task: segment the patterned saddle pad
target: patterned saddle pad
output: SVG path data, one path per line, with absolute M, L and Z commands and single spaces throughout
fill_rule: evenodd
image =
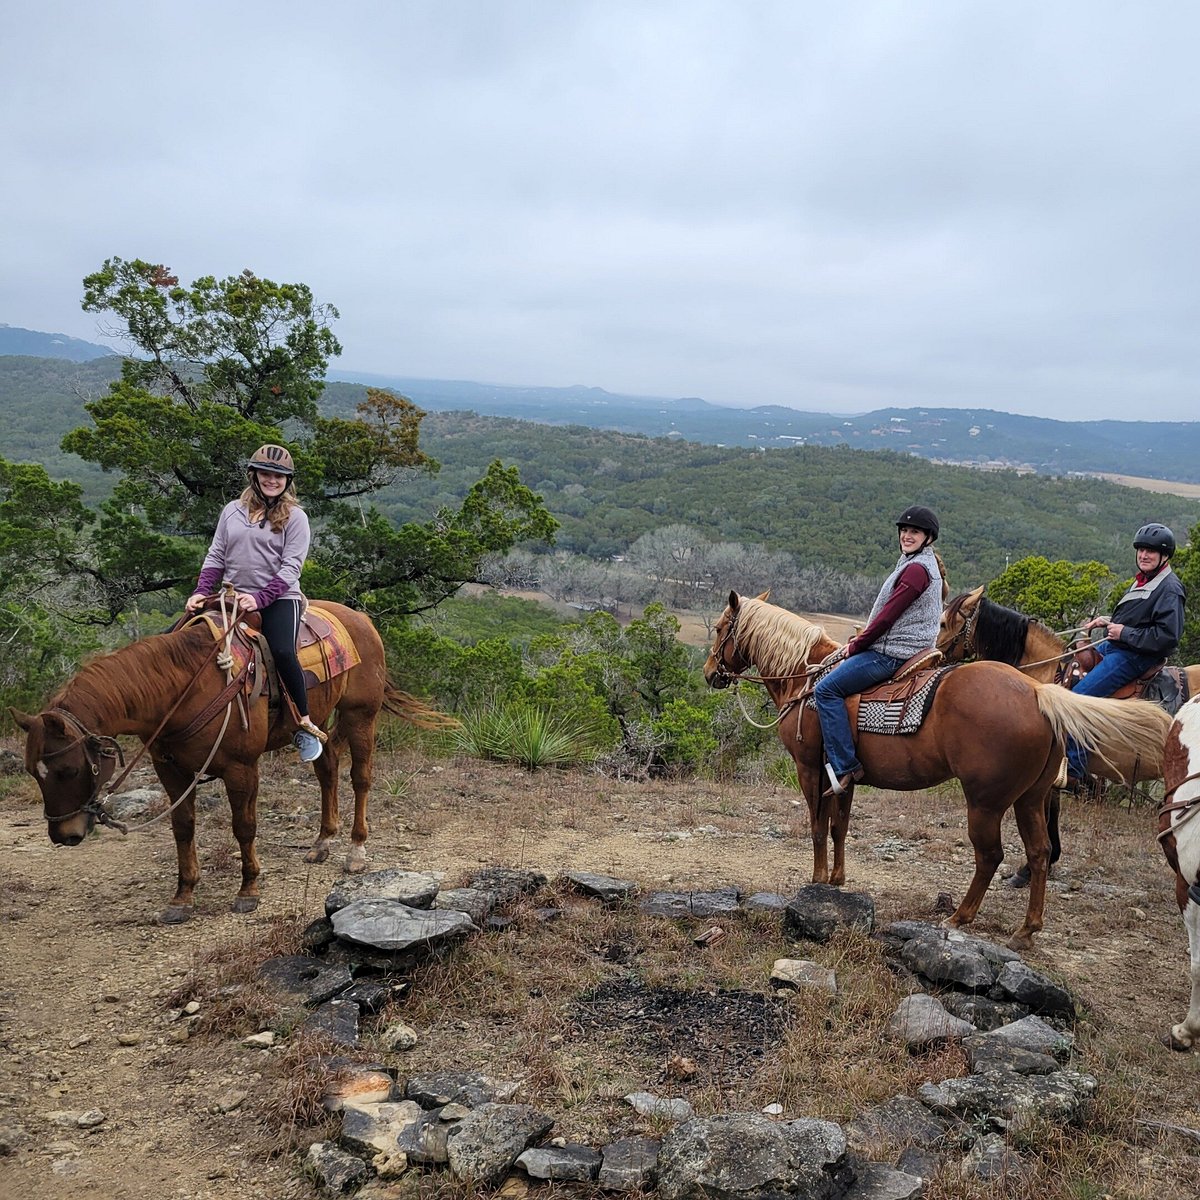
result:
M 891 735 L 915 733 L 921 726 L 932 704 L 937 688 L 946 675 L 960 664 L 948 664 L 929 669 L 919 669 L 905 674 L 903 678 L 888 680 L 865 692 L 848 697 L 846 701 L 851 724 L 858 732 Z M 804 700 L 807 705 L 814 706 L 811 695 Z
M 932 669 L 916 671 L 899 682 L 890 680 L 851 699 L 858 702 L 857 719 L 852 710 L 851 717 L 859 733 L 891 734 L 908 734 L 916 732 L 923 722 L 932 704 L 937 688 L 948 673 L 959 664 L 949 664 Z
M 349 670 L 362 660 L 346 628 L 333 613 L 317 604 L 310 604 L 305 612 L 297 642 L 299 662 L 305 676 L 306 687 L 310 689 Z M 239 621 L 239 636 L 233 639 L 232 646 L 235 673 L 250 663 L 247 691 L 257 694 L 263 690 L 260 664 L 269 659 L 261 634 Z M 203 611 L 195 619 L 205 621 L 216 640 L 224 636 L 215 612 Z M 278 690 L 273 670 L 270 691 L 273 699 Z

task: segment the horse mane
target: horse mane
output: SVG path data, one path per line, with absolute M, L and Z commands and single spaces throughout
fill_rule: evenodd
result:
M 1016 666 L 1021 662 L 1026 650 L 1026 641 L 1031 621 L 1027 616 L 998 604 L 982 596 L 979 602 L 975 636 L 975 641 L 978 657 L 1001 662 Z
M 96 722 L 128 713 L 134 693 L 138 698 L 139 706 L 166 704 L 177 698 L 181 688 L 180 676 L 195 671 L 198 652 L 211 645 L 210 635 L 199 627 L 174 634 L 161 634 L 142 639 L 116 650 L 98 654 L 87 660 L 76 675 L 62 686 L 46 703 L 46 708 L 67 707 L 72 711 L 83 710 Z
M 740 638 L 743 642 L 743 649 L 762 675 L 786 675 L 805 664 L 814 646 L 828 636 L 822 626 L 810 622 L 787 610 L 757 598 L 743 597 L 739 607 Z

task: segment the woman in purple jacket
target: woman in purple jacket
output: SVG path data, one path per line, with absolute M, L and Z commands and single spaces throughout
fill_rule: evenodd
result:
M 268 444 L 259 448 L 247 463 L 249 483 L 239 498 L 223 508 L 194 592 L 185 605 L 188 612 L 196 612 L 224 580 L 234 584 L 239 612 L 260 612 L 264 635 L 272 652 L 278 675 L 299 716 L 299 727 L 292 739 L 304 762 L 319 758 L 326 735 L 310 720 L 304 676 L 295 651 L 303 601 L 298 579 L 310 545 L 310 523 L 295 494 L 293 456 L 282 446 Z

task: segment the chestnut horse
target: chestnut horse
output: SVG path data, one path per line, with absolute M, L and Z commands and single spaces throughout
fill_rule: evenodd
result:
M 961 783 L 967 807 L 969 836 L 975 851 L 975 873 L 966 894 L 947 924 L 958 927 L 973 921 L 1002 857 L 1001 820 L 1012 807 L 1033 874 L 1025 922 L 1009 942 L 1015 948 L 1029 948 L 1033 934 L 1042 928 L 1049 852 L 1045 815 L 1046 798 L 1058 772 L 1068 734 L 1096 753 L 1134 752 L 1159 753 L 1171 720 L 1154 704 L 1079 698 L 1062 688 L 1035 685 L 1008 665 L 982 662 L 956 668 L 943 678 L 920 730 L 906 735 L 859 734 L 857 750 L 867 783 L 882 788 L 916 791 L 956 777 Z M 724 688 L 753 666 L 781 714 L 777 733 L 794 760 L 810 814 L 814 858 L 813 881 L 841 885 L 845 880 L 844 852 L 854 787 L 839 797 L 823 795 L 822 743 L 816 711 L 797 701 L 812 668 L 840 647 L 817 626 L 760 598 L 744 598 L 733 592 L 714 630 L 714 643 L 703 670 L 708 685 Z M 827 839 L 833 835 L 834 869 L 827 867 Z
M 148 748 L 155 771 L 172 802 L 185 798 L 170 813 L 178 860 L 178 888 L 159 920 L 175 924 L 191 917 L 199 869 L 195 846 L 194 784 L 201 773 L 223 779 L 241 852 L 242 884 L 232 911 L 247 914 L 258 907 L 260 866 L 255 848 L 259 760 L 265 752 L 288 745 L 295 726 L 269 711 L 265 694 L 249 709 L 247 729 L 236 712 L 229 720 L 227 675 L 214 661 L 214 635 L 205 622 L 199 621 L 174 631 L 143 639 L 88 663 L 34 715 L 10 710 L 26 734 L 25 765 L 41 790 L 49 835 L 55 844 L 77 846 L 99 820 L 110 823 L 99 803 L 99 792 L 112 776 L 119 751 L 115 737 L 136 734 Z M 389 684 L 380 634 L 364 614 L 324 601 L 320 607 L 341 622 L 353 642 L 360 663 L 309 690 L 312 719 L 322 726 L 336 710 L 336 721 L 322 754 L 314 763 L 322 800 L 320 832 L 305 861 L 325 862 L 338 829 L 338 768 L 342 751 L 349 747 L 355 806 L 346 871 L 358 873 L 366 868 L 367 811 L 377 718 L 383 708 L 420 725 L 437 725 L 442 716 Z
M 1072 656 L 1067 644 L 1043 622 L 991 601 L 981 588 L 951 598 L 943 611 L 937 643 L 949 662 L 976 659 L 1009 663 L 1038 683 L 1062 683 Z M 1088 764 L 1094 776 L 1129 785 L 1162 777 L 1162 760 L 1160 752 L 1152 757 L 1113 755 Z M 1059 829 L 1060 793 L 1057 787 L 1050 792 L 1047 819 L 1051 843 L 1051 865 L 1062 855 Z M 1190 694 L 1200 693 L 1200 664 L 1185 668 Z M 1018 888 L 1027 885 L 1029 878 L 1028 863 L 1014 874 L 1009 882 Z
M 1170 1029 L 1164 1040 L 1172 1049 L 1189 1050 L 1200 1047 L 1200 695 L 1181 706 L 1168 735 L 1164 757 L 1163 777 L 1167 790 L 1159 815 L 1159 839 L 1168 862 L 1175 873 L 1176 896 L 1189 940 L 1191 992 L 1189 1010 L 1184 1020 Z

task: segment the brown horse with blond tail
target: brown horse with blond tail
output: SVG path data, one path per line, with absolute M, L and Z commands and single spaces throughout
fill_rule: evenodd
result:
M 975 872 L 964 898 L 947 923 L 959 927 L 973 921 L 1002 856 L 1001 821 L 1011 807 L 1033 872 L 1025 921 L 1009 943 L 1015 948 L 1028 948 L 1043 922 L 1049 851 L 1045 812 L 1046 800 L 1059 768 L 1068 734 L 1102 758 L 1129 752 L 1160 760 L 1170 720 L 1160 708 L 1149 703 L 1081 698 L 1060 687 L 1035 685 L 1007 664 L 980 662 L 955 668 L 944 676 L 920 730 L 904 735 L 859 734 L 857 748 L 868 785 L 902 791 L 922 789 L 957 777 L 966 799 L 968 831 L 975 853 Z M 810 815 L 813 849 L 813 882 L 845 883 L 845 844 L 854 787 L 841 796 L 823 795 L 823 753 L 816 713 L 798 699 L 813 668 L 840 647 L 822 628 L 760 598 L 746 598 L 733 592 L 718 622 L 703 674 L 710 687 L 726 687 L 754 668 L 781 714 L 777 733 L 794 760 Z M 833 869 L 828 866 L 827 841 L 833 836 Z
M 215 660 L 213 633 L 202 619 L 168 633 L 149 637 L 87 663 L 36 715 L 10 710 L 26 734 L 25 765 L 41 790 L 50 839 L 57 844 L 76 847 L 99 821 L 115 825 L 101 804 L 100 791 L 114 774 L 121 751 L 115 738 L 128 734 L 141 738 L 172 804 L 170 816 L 178 857 L 178 887 L 160 921 L 178 924 L 192 915 L 199 870 L 195 845 L 195 786 L 202 776 L 222 778 L 232 811 L 233 831 L 241 850 L 242 884 L 232 907 L 238 913 L 250 913 L 259 905 L 259 861 L 255 850 L 259 760 L 265 752 L 288 746 L 295 725 L 270 710 L 265 693 L 249 706 L 245 727 L 237 712 L 236 690 Z M 338 768 L 342 752 L 349 749 L 355 806 L 346 871 L 359 873 L 366 868 L 367 813 L 377 719 L 383 709 L 426 728 L 455 722 L 394 688 L 388 680 L 383 644 L 371 621 L 363 614 L 336 604 L 320 602 L 321 610 L 340 621 L 357 651 L 358 664 L 309 690 L 312 717 L 320 726 L 337 714 L 323 754 L 313 764 L 321 789 L 321 825 L 306 862 L 325 862 L 338 831 Z

